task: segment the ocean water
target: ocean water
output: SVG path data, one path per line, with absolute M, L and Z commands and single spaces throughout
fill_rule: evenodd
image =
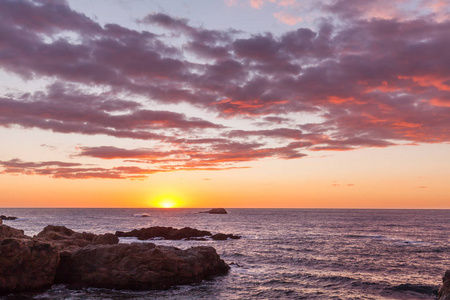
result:
M 136 228 L 155 226 L 191 227 L 207 231 L 238 234 L 243 237 L 239 240 L 215 241 L 150 241 L 156 244 L 171 245 L 183 249 L 199 245 L 213 246 L 224 260 L 232 266 L 228 275 L 216 277 L 196 285 L 180 286 L 164 291 L 150 291 L 138 292 L 88 288 L 73 291 L 62 285 L 55 285 L 50 290 L 37 294 L 11 295 L 0 299 L 436 299 L 436 293 L 446 269 L 450 269 L 450 210 L 360 210 L 266 209 L 228 209 L 229 215 L 197 214 L 203 209 L 0 209 L 0 214 L 18 216 L 19 220 L 3 222 L 7 225 L 24 230 L 27 235 L 35 235 L 48 224 L 63 225 L 76 231 L 99 233 L 126 231 Z M 120 241 L 124 243 L 136 242 L 135 238 L 124 238 Z M 133 216 L 142 212 L 151 216 L 146 218 Z

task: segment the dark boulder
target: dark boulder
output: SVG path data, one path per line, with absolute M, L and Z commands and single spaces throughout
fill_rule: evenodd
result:
M 53 284 L 59 260 L 57 248 L 49 244 L 27 238 L 0 238 L 0 294 L 15 292 L 39 290 L 49 287 Z
M 450 270 L 447 270 L 442 278 L 443 282 L 438 292 L 438 300 L 450 300 Z
M 0 238 L 28 238 L 28 237 L 24 235 L 24 231 L 10 227 L 6 225 L 1 224 L 0 227 Z
M 83 286 L 119 289 L 144 290 L 153 289 L 166 289 L 174 285 L 197 283 L 206 278 L 216 275 L 226 274 L 229 269 L 228 265 L 222 261 L 213 247 L 195 247 L 185 250 L 172 247 L 156 246 L 152 243 L 134 244 L 100 245 L 92 245 L 70 252 L 61 252 L 61 262 L 57 273 L 56 282 Z

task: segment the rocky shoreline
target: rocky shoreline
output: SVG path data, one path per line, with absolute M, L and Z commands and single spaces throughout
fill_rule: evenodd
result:
M 167 289 L 175 285 L 179 285 L 197 283 L 214 276 L 227 274 L 230 268 L 219 256 L 213 247 L 206 246 L 194 247 L 184 250 L 175 247 L 159 246 L 152 243 L 141 243 L 119 244 L 119 239 L 116 235 L 109 233 L 99 235 L 85 232 L 79 233 L 63 226 L 56 226 L 50 225 L 34 237 L 26 236 L 23 231 L 2 224 L 0 228 L 0 294 L 16 293 L 26 291 L 38 291 L 46 289 L 57 283 L 67 284 L 74 287 L 98 287 L 116 289 L 140 290 Z M 180 230 L 180 232 L 195 232 L 196 229 L 188 228 L 191 230 Z M 179 231 L 171 228 L 171 232 Z

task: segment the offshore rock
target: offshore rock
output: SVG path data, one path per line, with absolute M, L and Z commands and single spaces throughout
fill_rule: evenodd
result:
M 17 217 L 9 216 L 1 215 L 0 218 L 2 220 L 14 220 L 18 219 Z
M 173 285 L 190 284 L 199 282 L 204 279 L 217 275 L 226 274 L 230 267 L 223 261 L 212 247 L 194 247 L 183 251 L 174 247 L 156 246 L 151 243 L 134 243 L 132 244 L 100 245 L 90 245 L 72 252 L 61 252 L 61 259 L 56 278 L 56 283 L 64 283 L 79 286 L 96 287 L 118 289 L 144 290 L 153 289 L 167 289 Z
M 231 234 L 228 234 L 218 233 L 213 235 L 210 237 L 214 240 L 227 240 L 228 238 L 233 239 L 239 239 L 242 237 L 240 236 L 235 235 Z
M 227 211 L 223 208 L 215 208 L 213 209 L 212 209 L 208 211 L 200 212 L 201 213 L 217 214 L 227 214 Z
M 44 230 L 37 234 L 34 238 L 54 244 L 60 251 L 65 250 L 73 250 L 84 247 L 91 244 L 117 244 L 119 241 L 117 237 L 110 237 L 114 235 L 110 234 L 98 235 L 91 233 L 81 232 L 83 233 L 76 232 L 64 226 L 47 225 Z
M 49 244 L 33 240 L 27 237 L 21 238 L 1 238 L 0 240 L 0 294 L 4 294 L 14 292 L 38 290 L 46 288 L 53 284 L 59 260 L 57 248 Z
M 169 240 L 175 240 L 188 239 L 196 237 L 212 236 L 209 231 L 202 231 L 188 227 L 180 229 L 169 227 L 162 227 L 156 226 L 147 228 L 135 229 L 129 232 L 116 231 L 115 235 L 118 237 L 136 237 L 140 240 L 146 240 L 159 237 Z
M 450 300 L 450 270 L 447 270 L 445 274 L 442 279 L 443 281 L 443 283 L 438 292 L 438 300 Z

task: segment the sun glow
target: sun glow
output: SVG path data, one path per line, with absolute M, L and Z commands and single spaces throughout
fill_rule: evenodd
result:
M 177 206 L 177 203 L 172 199 L 161 199 L 157 204 L 159 207 L 164 208 L 173 208 Z
M 174 193 L 169 194 L 165 193 L 162 195 L 157 196 L 153 199 L 152 204 L 152 206 L 162 208 L 174 208 L 182 206 L 182 202 L 179 196 L 172 194 Z

